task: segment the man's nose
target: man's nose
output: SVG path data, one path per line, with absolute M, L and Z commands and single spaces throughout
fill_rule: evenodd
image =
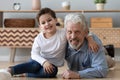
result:
M 76 37 L 76 34 L 74 33 L 72 33 L 71 36 L 72 39 Z

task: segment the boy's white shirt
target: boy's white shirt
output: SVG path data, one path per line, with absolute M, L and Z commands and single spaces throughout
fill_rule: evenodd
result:
M 33 44 L 31 54 L 31 58 L 36 61 L 42 65 L 43 65 L 43 63 L 47 60 L 51 63 L 55 65 L 56 66 L 63 66 L 64 62 L 65 53 L 66 45 L 67 42 L 64 29 L 60 29 L 56 31 L 56 32 L 51 38 L 47 39 L 45 38 L 42 32 L 38 34 L 38 35 L 35 39 Z

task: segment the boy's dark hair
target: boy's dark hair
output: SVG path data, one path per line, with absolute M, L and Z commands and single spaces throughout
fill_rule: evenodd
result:
M 42 8 L 38 13 L 36 17 L 36 18 L 39 24 L 39 18 L 40 16 L 45 14 L 49 14 L 54 18 L 56 18 L 56 14 L 55 13 L 52 9 L 48 8 Z

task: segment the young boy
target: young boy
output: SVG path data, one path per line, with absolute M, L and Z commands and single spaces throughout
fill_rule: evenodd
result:
M 44 8 L 39 11 L 37 16 L 37 20 L 39 24 L 39 27 L 41 31 L 35 39 L 32 47 L 31 56 L 31 60 L 28 62 L 20 64 L 10 67 L 6 70 L 4 70 L 0 71 L 0 76 L 3 72 L 7 72 L 7 74 L 14 75 L 26 73 L 25 76 L 29 77 L 44 78 L 48 78 L 55 77 L 58 71 L 58 68 L 56 68 L 64 65 L 64 59 L 66 46 L 67 40 L 66 42 L 66 37 L 64 29 L 57 29 L 56 26 L 57 21 L 55 12 L 52 10 L 48 8 Z M 97 44 L 90 38 L 90 40 L 88 37 L 89 42 L 92 44 L 91 47 L 96 47 Z M 94 46 L 93 44 L 94 42 Z

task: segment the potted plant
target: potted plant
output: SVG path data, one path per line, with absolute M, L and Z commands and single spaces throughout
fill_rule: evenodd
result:
M 106 4 L 106 0 L 94 0 L 94 2 L 96 5 L 97 10 L 104 10 L 104 4 Z

